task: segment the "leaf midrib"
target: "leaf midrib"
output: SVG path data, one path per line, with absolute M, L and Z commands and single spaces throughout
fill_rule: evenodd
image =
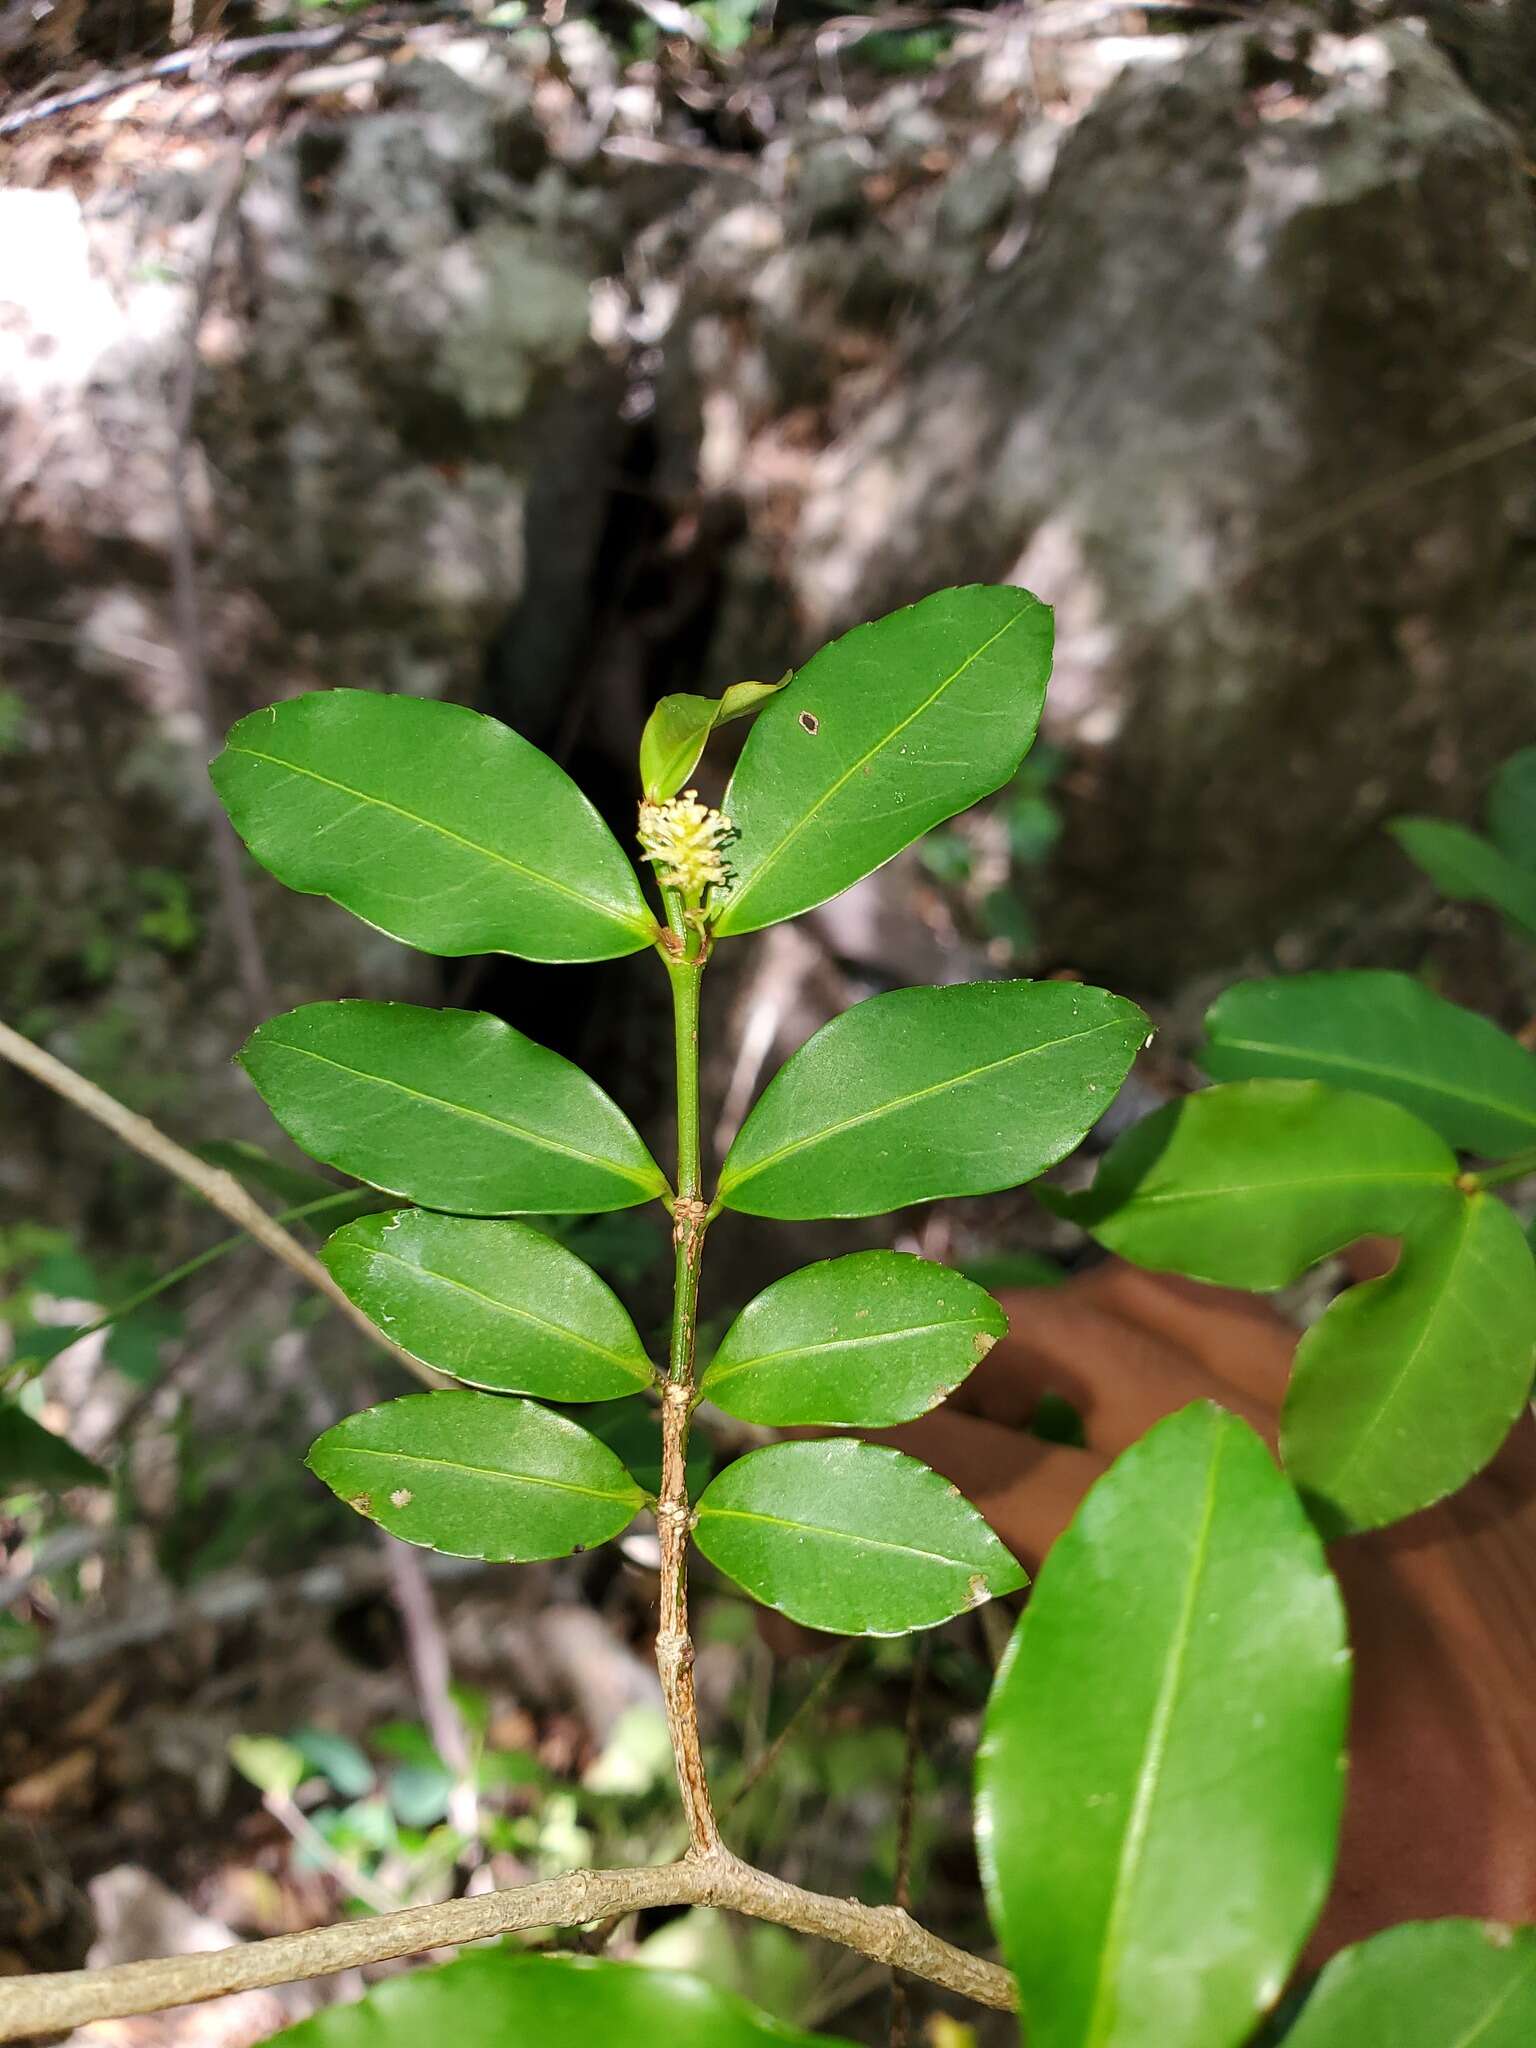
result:
M 1505 1115 L 1536 1130 L 1536 1108 L 1528 1109 L 1500 1097 L 1485 1095 L 1437 1078 L 1432 1080 L 1392 1066 L 1381 1060 L 1246 1038 L 1212 1037 L 1212 1050 L 1228 1049 L 1285 1059 L 1297 1054 L 1319 1064 L 1354 1073 L 1364 1073 L 1399 1081 L 1430 1094 L 1436 1094 Z
M 1144 1854 L 1152 1810 L 1158 1791 L 1192 1635 L 1197 1596 L 1205 1571 L 1214 1516 L 1217 1477 L 1226 1446 L 1227 1430 L 1219 1425 L 1208 1466 L 1205 1494 L 1182 1601 L 1163 1678 L 1143 1749 L 1136 1794 L 1121 1843 L 1110 1914 L 1101 1948 L 1096 1990 L 1085 2036 L 1085 2048 L 1099 2048 L 1114 2017 L 1112 2005 L 1130 1895 Z
M 619 1503 L 627 1501 L 630 1495 L 532 1473 L 511 1472 L 501 1468 L 485 1468 L 460 1460 L 447 1459 L 403 1450 L 383 1450 L 371 1446 L 344 1444 L 336 1447 L 336 1455 L 364 1458 L 377 1458 L 388 1462 L 417 1464 L 456 1474 L 468 1474 L 516 1485 L 528 1485 Z
M 986 1565 L 905 1544 L 750 1510 L 720 1507 L 706 1500 L 700 1502 L 699 1518 L 734 1519 L 754 1522 L 856 1544 L 862 1547 L 940 1563 L 951 1568 L 974 1574 L 987 1571 Z
M 308 766 L 268 754 L 244 744 L 229 743 L 229 751 L 300 776 L 399 817 L 406 822 L 432 832 L 462 848 L 506 868 L 525 880 L 549 889 L 600 914 L 607 921 L 641 933 L 647 929 L 643 921 L 622 912 L 593 895 L 484 844 L 473 840 L 434 820 L 412 812 L 394 801 L 345 783 Z
M 718 1367 L 712 1362 L 701 1379 L 701 1387 L 715 1385 L 753 1368 L 776 1365 L 785 1360 L 814 1357 L 840 1351 L 872 1348 L 878 1345 L 973 1327 L 977 1334 L 991 1335 L 975 1316 L 964 1315 L 939 1321 L 905 1326 L 896 1330 L 864 1333 L 854 1336 L 791 1346 L 782 1350 L 765 1353 Z
M 1448 2044 L 1448 2048 L 1473 2048 L 1478 2039 L 1483 2036 L 1516 1995 L 1525 1988 L 1536 1974 L 1536 1954 L 1528 1958 L 1528 1966 L 1522 1975 L 1516 1976 L 1475 2021 L 1470 2031 L 1459 2036 L 1455 2042 Z
M 779 841 L 766 853 L 741 887 L 730 896 L 722 912 L 721 930 L 733 928 L 735 912 L 831 800 L 878 754 L 894 742 L 913 722 L 924 714 L 979 658 L 1031 613 L 1032 607 L 1025 603 L 995 632 L 984 641 L 911 712 L 849 766 L 843 774 L 788 828 Z
M 278 1038 L 269 1038 L 266 1045 L 316 1061 L 366 1083 L 390 1089 L 435 1108 L 506 1133 L 544 1150 L 617 1174 L 638 1186 L 651 1188 L 649 1177 L 600 1155 L 588 1153 L 485 1112 L 435 1096 L 384 1075 L 358 1069 L 327 1054 Z
M 405 1270 L 419 1279 L 457 1291 L 495 1311 L 532 1324 L 623 1369 L 641 1386 L 648 1385 L 652 1376 L 649 1365 L 612 1350 L 580 1332 L 524 1307 L 497 1298 L 438 1269 L 426 1268 L 380 1245 L 363 1248 L 362 1256 L 384 1260 Z
M 1182 1189 L 1156 1190 L 1144 1193 L 1133 1191 L 1132 1198 L 1140 1208 L 1166 1207 L 1177 1203 L 1206 1200 L 1222 1196 L 1285 1193 L 1324 1187 L 1344 1187 L 1375 1188 L 1419 1185 L 1441 1185 L 1453 1193 L 1455 1186 L 1454 1172 L 1445 1169 L 1425 1170 L 1409 1172 L 1384 1172 L 1371 1174 L 1309 1175 L 1300 1179 L 1280 1181 L 1251 1181 L 1239 1184 Z
M 1109 1019 L 1102 1023 L 1040 1043 L 931 1084 L 792 1141 L 751 1164 L 732 1178 L 728 1156 L 720 1180 L 721 1193 L 736 1188 L 808 1147 L 823 1144 L 851 1130 L 905 1110 L 933 1096 L 970 1085 L 982 1077 L 1035 1056 L 1050 1053 L 1066 1045 L 1080 1043 L 1102 1033 L 1125 1029 L 1121 1019 Z

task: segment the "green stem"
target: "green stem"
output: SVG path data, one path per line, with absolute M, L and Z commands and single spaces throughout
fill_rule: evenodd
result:
M 704 1769 L 693 1675 L 694 1653 L 688 1623 L 687 1553 L 691 1519 L 686 1473 L 686 1453 L 693 1404 L 699 1279 L 708 1212 L 702 1193 L 699 1045 L 700 987 L 706 950 L 698 929 L 688 926 L 674 891 L 665 894 L 670 940 L 665 956 L 673 1000 L 676 1077 L 677 1164 L 676 1193 L 672 1206 L 675 1260 L 674 1297 L 668 1376 L 662 1400 L 662 1481 L 656 1512 L 661 1555 L 657 1661 L 692 1857 L 709 1857 L 720 1849 L 720 1840 Z
M 251 1242 L 247 1234 L 241 1233 L 223 1240 L 151 1282 L 105 1311 L 95 1321 L 70 1331 L 68 1348 L 100 1332 L 244 1244 Z M 279 1213 L 273 1220 L 283 1226 L 346 1203 L 355 1203 L 361 1190 L 349 1188 L 317 1198 Z M 37 1362 L 26 1375 L 31 1377 L 56 1357 L 64 1355 L 60 1350 L 47 1360 Z M 22 1360 L 25 1371 L 29 1362 Z
M 1479 1191 L 1490 1189 L 1524 1177 L 1536 1172 L 1536 1147 L 1529 1148 L 1490 1168 L 1464 1176 L 1463 1180 Z

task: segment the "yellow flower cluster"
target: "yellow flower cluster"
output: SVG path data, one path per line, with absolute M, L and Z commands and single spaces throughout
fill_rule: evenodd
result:
M 689 790 L 664 802 L 641 801 L 638 836 L 644 858 L 656 865 L 661 884 L 696 903 L 707 888 L 723 886 L 730 878 L 720 850 L 734 829 L 730 818 L 698 801 L 696 790 Z

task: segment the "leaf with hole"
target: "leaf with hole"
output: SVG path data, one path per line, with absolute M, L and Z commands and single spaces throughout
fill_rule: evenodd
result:
M 1451 1918 L 1396 1926 L 1332 1957 L 1286 2038 L 1286 2048 L 1528 2048 L 1536 2038 L 1536 1929 L 1511 1927 L 1488 1921 Z
M 1394 1103 L 1305 1081 L 1259 1080 L 1218 1086 L 1171 1104 L 1134 1126 L 1106 1153 L 1092 1187 L 1077 1195 L 1039 1190 L 1049 1207 L 1086 1228 L 1101 1244 L 1139 1265 L 1228 1286 L 1269 1291 L 1291 1283 L 1316 1262 L 1369 1233 L 1397 1235 L 1459 1202 L 1456 1157 L 1433 1131 Z
M 379 929 L 427 952 L 449 957 L 498 951 L 543 961 L 591 961 L 629 954 L 654 941 L 655 929 L 632 866 L 593 806 L 559 766 L 509 727 L 464 707 L 429 699 L 345 689 L 305 694 L 241 719 L 209 771 L 226 812 L 256 858 L 296 892 L 325 895 Z
M 1232 2048 L 1279 1993 L 1329 1887 L 1341 1807 L 1348 1684 L 1345 1614 L 1316 1533 L 1255 1432 L 1213 1405 L 1199 1402 L 1160 1423 L 1097 1482 L 1044 1564 L 990 1697 L 978 1767 L 978 1841 L 992 1917 L 1019 1981 L 1024 2032 L 1032 2048 Z
M 745 1213 L 791 1219 L 873 1215 L 936 1197 L 984 1193 L 1026 1182 L 1070 1151 L 1110 1105 L 1150 1027 L 1135 1004 L 1073 983 L 1014 981 L 903 990 L 872 997 L 831 1021 L 785 1063 L 750 1112 L 726 1157 L 719 1184 L 723 1205 Z
M 1217 1081 L 1278 1077 L 1321 1080 L 1398 1102 L 1460 1149 L 1498 1158 L 1536 1142 L 1536 1057 L 1486 1019 L 1439 996 L 1409 975 L 1364 969 L 1252 981 L 1228 988 L 1205 1016 L 1209 1042 L 1199 1055 L 1201 1067 Z
M 666 1180 L 623 1112 L 578 1067 L 487 1014 L 385 1003 L 346 1001 L 308 1005 L 262 1024 L 238 1057 L 280 1125 L 310 1155 L 386 1191 L 435 1208 L 481 1215 L 523 1212 L 580 1213 L 629 1207 L 654 1198 L 665 1190 Z
M 448 1391 L 406 1396 L 351 1415 L 329 1429 L 312 1445 L 307 1462 L 316 1475 L 352 1508 L 402 1540 L 449 1554 L 495 1561 L 530 1562 L 593 1548 L 620 1533 L 644 1503 L 641 1490 L 613 1452 L 573 1421 L 529 1401 L 477 1392 Z
M 365 1218 L 332 1235 L 323 1260 L 345 1293 L 391 1340 L 424 1362 L 470 1385 L 564 1402 L 600 1401 L 628 1394 L 652 1383 L 654 1373 L 633 1322 L 611 1289 L 573 1252 L 526 1224 L 398 1210 Z
M 1479 902 L 1495 908 L 1529 939 L 1536 938 L 1536 872 L 1518 862 L 1497 845 L 1462 826 L 1441 819 L 1409 817 L 1393 821 L 1388 827 L 1402 848 L 1443 894 L 1455 901 Z
M 753 1423 L 782 1426 L 805 1424 L 887 1426 L 914 1419 L 933 1408 L 964 1380 L 1007 1329 L 1007 1318 L 990 1295 L 952 1270 L 910 1255 L 876 1249 L 804 1267 L 768 1288 L 745 1307 L 726 1333 L 701 1378 L 702 1395 L 727 1413 Z
M 622 2048 L 665 2042 L 668 2048 L 850 2048 L 846 2042 L 799 2031 L 691 1974 L 598 1958 L 528 1956 L 514 1950 L 481 1948 L 444 1966 L 414 1971 L 375 1986 L 356 2004 L 330 2008 L 274 2035 L 269 2048 L 420 2048 L 450 2040 L 456 2048 L 518 2048 L 518 2044 L 565 2048 L 573 2042 L 603 2041 Z
M 707 1558 L 755 1598 L 808 1626 L 851 1635 L 896 1635 L 932 1626 L 1026 1584 L 1026 1575 L 974 1507 L 932 1469 L 893 1449 L 849 1439 L 771 1445 L 737 1460 L 715 1478 L 699 1500 L 694 1540 Z
M 744 682 L 732 685 L 718 699 L 689 694 L 668 695 L 657 702 L 642 732 L 639 760 L 643 792 L 650 801 L 664 801 L 681 791 L 698 765 L 711 734 L 720 725 L 753 714 L 785 685 Z
M 816 653 L 757 719 L 728 788 L 723 806 L 737 830 L 727 856 L 734 880 L 714 923 L 721 934 L 749 932 L 796 915 L 835 896 L 938 824 L 1009 781 L 1035 735 L 1051 665 L 1052 623 L 1050 610 L 1020 588 L 979 585 L 944 591 L 843 635 Z
M 1424 1508 L 1464 1484 L 1493 1457 L 1527 1402 L 1536 1365 L 1536 1266 L 1517 1219 L 1494 1196 L 1467 1197 L 1408 1234 L 1393 1272 L 1345 1291 L 1301 1339 L 1282 1415 L 1281 1445 L 1287 1469 L 1328 1537 L 1383 1525 Z

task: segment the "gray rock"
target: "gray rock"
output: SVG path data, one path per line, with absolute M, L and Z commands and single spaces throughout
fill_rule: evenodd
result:
M 1533 660 L 1525 561 L 1531 502 L 1520 442 L 1532 401 L 1517 368 L 1532 339 L 1533 222 L 1513 141 L 1420 36 L 1398 27 L 1293 53 L 1246 27 L 1209 35 L 1178 66 L 1125 69 L 1067 136 L 1019 257 L 919 354 L 917 369 L 827 451 L 805 506 L 790 574 L 810 638 L 946 583 L 1005 576 L 1032 586 L 1059 608 L 1054 728 L 1091 759 L 1065 839 L 1052 936 L 1082 962 L 1159 987 L 1400 885 L 1377 827 L 1395 809 L 1465 806 L 1495 761 L 1529 730 Z

